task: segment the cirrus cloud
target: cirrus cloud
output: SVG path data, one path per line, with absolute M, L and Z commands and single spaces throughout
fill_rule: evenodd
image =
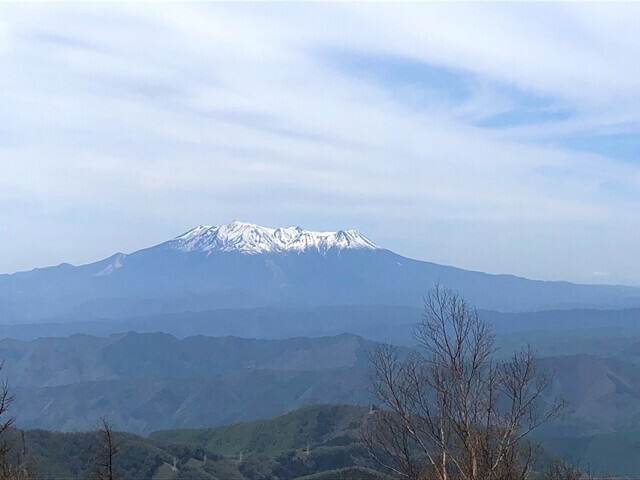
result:
M 5 4 L 0 6 L 0 222 L 8 234 L 2 235 L 0 271 L 10 271 L 66 261 L 80 263 L 159 242 L 198 223 L 222 223 L 237 218 L 272 225 L 297 223 L 315 229 L 359 228 L 377 242 L 409 256 L 492 272 L 508 272 L 540 278 L 639 283 L 640 262 L 631 256 L 640 226 L 634 210 L 640 199 L 639 135 L 640 115 L 639 35 L 634 27 L 640 12 L 637 5 L 523 4 L 196 4 Z M 593 272 L 613 272 L 605 278 Z

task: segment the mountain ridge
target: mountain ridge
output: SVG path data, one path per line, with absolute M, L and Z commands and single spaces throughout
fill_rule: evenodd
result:
M 97 262 L 76 267 L 69 264 L 0 276 L 0 323 L 6 324 L 38 321 L 119 318 L 162 313 L 175 313 L 225 308 L 272 306 L 367 305 L 419 306 L 424 293 L 437 282 L 457 290 L 478 308 L 509 312 L 577 308 L 630 308 L 640 306 L 640 288 L 604 285 L 583 285 L 562 281 L 538 281 L 506 274 L 494 275 L 404 257 L 377 245 L 357 231 L 313 232 L 294 227 L 274 229 L 238 222 L 219 227 L 199 227 L 166 242 L 128 254 L 116 254 Z
M 5 359 L 3 374 L 10 379 L 15 401 L 12 411 L 20 428 L 44 428 L 70 431 L 91 428 L 101 416 L 107 416 L 121 428 L 134 432 L 144 433 L 159 429 L 201 427 L 274 416 L 296 407 L 318 403 L 344 403 L 370 405 L 373 401 L 370 380 L 370 354 L 379 344 L 354 335 L 280 340 L 264 340 L 227 337 L 190 337 L 181 340 L 163 333 L 127 333 L 104 338 L 81 335 L 55 339 L 46 338 L 28 342 L 0 340 L 0 357 Z M 616 356 L 601 357 L 584 353 L 565 355 L 567 348 L 558 355 L 539 357 L 537 367 L 552 381 L 543 396 L 543 403 L 562 397 L 568 403 L 562 415 L 540 429 L 536 436 L 577 436 L 629 430 L 640 421 L 640 382 L 638 346 L 631 345 Z M 399 347 L 399 358 L 410 356 L 412 349 Z
M 332 249 L 342 250 L 347 249 L 376 249 L 381 248 L 355 229 L 323 232 L 306 230 L 298 226 L 272 228 L 246 222 L 234 221 L 228 224 L 219 226 L 208 226 L 200 225 L 166 243 L 169 247 L 188 252 L 199 251 L 205 253 L 209 253 L 213 251 L 236 251 L 247 254 L 253 254 L 283 252 L 303 252 L 311 250 L 324 253 Z

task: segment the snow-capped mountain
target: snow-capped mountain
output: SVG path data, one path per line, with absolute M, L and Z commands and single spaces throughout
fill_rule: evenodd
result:
M 221 226 L 198 226 L 169 242 L 169 247 L 185 252 L 199 251 L 209 254 L 216 251 L 235 252 L 250 254 L 296 252 L 298 253 L 312 251 L 324 254 L 330 250 L 361 249 L 376 250 L 378 246 L 362 234 L 354 230 L 342 230 L 335 232 L 321 232 L 304 230 L 297 226 L 274 228 L 263 227 L 255 224 L 237 221 Z
M 249 223 L 232 222 L 222 226 L 200 226 L 165 242 L 128 254 L 117 254 L 97 262 L 79 266 L 66 264 L 8 275 L 0 275 L 0 323 L 74 319 L 119 318 L 156 314 L 258 306 L 373 305 L 419 306 L 426 290 L 437 281 L 461 292 L 469 302 L 480 308 L 513 311 L 582 307 L 640 307 L 640 288 L 535 281 L 508 275 L 491 275 L 407 258 L 379 246 L 357 231 L 315 232 L 296 227 L 268 228 Z

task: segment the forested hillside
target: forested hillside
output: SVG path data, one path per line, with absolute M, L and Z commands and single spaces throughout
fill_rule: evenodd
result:
M 316 405 L 291 412 L 281 417 L 249 423 L 243 423 L 215 429 L 167 431 L 153 433 L 147 438 L 126 433 L 115 432 L 121 449 L 115 458 L 116 473 L 121 480 L 162 479 L 226 479 L 249 480 L 279 478 L 321 478 L 384 479 L 388 478 L 359 441 L 359 429 L 369 414 L 369 408 L 340 405 Z M 39 479 L 83 479 L 88 474 L 98 439 L 96 433 L 63 433 L 38 430 L 25 431 L 24 442 L 27 458 Z M 21 438 L 16 431 L 15 440 L 20 448 Z

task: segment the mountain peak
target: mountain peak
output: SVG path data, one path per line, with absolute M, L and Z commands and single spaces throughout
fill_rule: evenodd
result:
M 305 230 L 298 226 L 272 228 L 260 226 L 252 223 L 237 221 L 233 221 L 225 225 L 217 226 L 200 225 L 177 237 L 169 242 L 170 247 L 187 252 L 200 251 L 208 254 L 218 250 L 228 252 L 235 251 L 248 254 L 296 252 L 316 251 L 323 254 L 330 250 L 361 249 L 378 249 L 379 247 L 366 237 L 355 230 L 342 230 L 335 232 L 322 232 Z

